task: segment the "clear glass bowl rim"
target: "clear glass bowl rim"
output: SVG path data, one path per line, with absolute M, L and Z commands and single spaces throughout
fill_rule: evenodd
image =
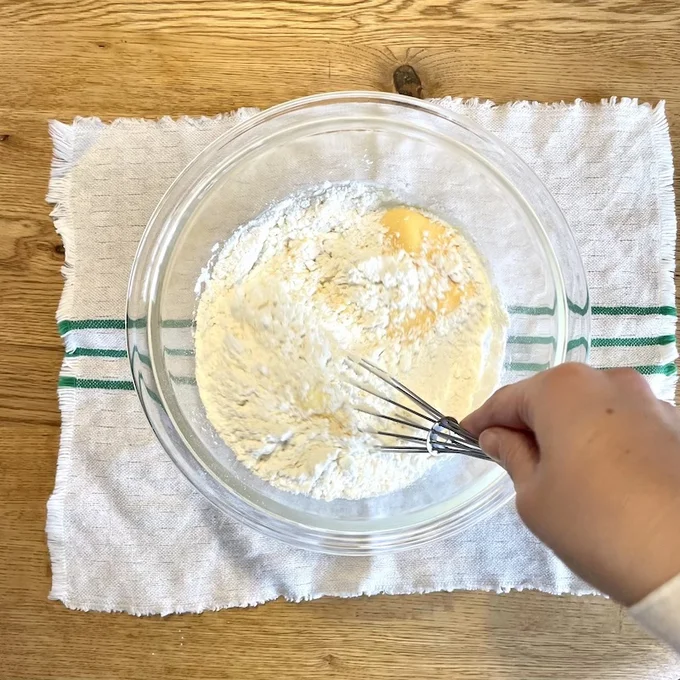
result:
M 347 91 L 314 95 L 289 101 L 259 112 L 220 136 L 196 156 L 177 177 L 161 199 L 149 220 L 140 241 L 130 275 L 126 319 L 127 348 L 135 387 L 144 411 L 157 437 L 167 454 L 192 485 L 220 510 L 259 532 L 293 546 L 324 553 L 340 555 L 368 555 L 412 548 L 460 532 L 494 513 L 514 498 L 514 488 L 507 477 L 494 484 L 482 500 L 461 510 L 457 509 L 417 524 L 378 532 L 363 531 L 336 531 L 305 525 L 275 516 L 231 492 L 207 471 L 189 449 L 179 441 L 184 439 L 179 433 L 166 431 L 173 419 L 161 419 L 157 412 L 159 405 L 148 398 L 148 388 L 156 389 L 163 409 L 168 407 L 158 383 L 151 350 L 152 368 L 145 385 L 135 370 L 133 348 L 137 349 L 141 335 L 147 349 L 152 350 L 152 329 L 149 325 L 140 331 L 139 325 L 131 322 L 131 310 L 139 301 L 140 288 L 147 320 L 153 297 L 148 291 L 158 279 L 158 270 L 163 268 L 163 261 L 153 261 L 159 250 L 154 247 L 159 234 L 170 228 L 177 211 L 174 194 L 186 192 L 187 181 L 195 189 L 195 184 L 205 180 L 209 170 L 205 163 L 211 155 L 246 132 L 272 119 L 296 110 L 337 102 L 377 103 L 404 106 L 445 119 L 466 128 L 488 143 L 503 151 L 542 192 L 578 253 L 572 233 L 561 211 L 542 182 L 511 148 L 480 126 L 465 117 L 426 101 L 395 94 L 369 91 Z M 554 364 L 564 363 L 566 357 L 566 343 L 562 343 Z M 149 266 L 156 270 L 151 276 L 146 275 Z M 589 311 L 586 327 L 589 345 Z M 566 294 L 561 302 L 566 310 Z

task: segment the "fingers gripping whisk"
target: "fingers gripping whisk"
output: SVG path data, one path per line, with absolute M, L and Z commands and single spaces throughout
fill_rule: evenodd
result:
M 477 439 L 461 427 L 455 418 L 443 414 L 396 379 L 377 366 L 365 359 L 350 357 L 349 361 L 355 366 L 363 369 L 379 379 L 395 391 L 394 399 L 367 385 L 351 381 L 354 386 L 368 394 L 399 409 L 389 415 L 367 406 L 357 406 L 357 410 L 374 417 L 383 424 L 370 431 L 376 435 L 395 440 L 395 444 L 386 444 L 379 446 L 380 450 L 385 452 L 426 453 L 434 455 L 460 454 L 483 460 L 491 460 L 481 449 Z M 404 428 L 408 428 L 407 432 L 401 432 Z

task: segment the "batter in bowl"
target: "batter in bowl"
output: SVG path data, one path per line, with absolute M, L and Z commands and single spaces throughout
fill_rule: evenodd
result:
M 219 435 L 250 470 L 278 488 L 324 500 L 365 498 L 402 489 L 426 473 L 437 460 L 426 455 L 381 452 L 376 448 L 382 441 L 370 431 L 375 419 L 354 409 L 357 404 L 371 405 L 371 399 L 347 381 L 371 382 L 345 360 L 348 354 L 366 358 L 378 364 L 444 412 L 461 418 L 486 399 L 496 386 L 500 372 L 506 320 L 497 295 L 477 251 L 457 229 L 420 210 L 397 203 L 389 194 L 368 184 L 328 185 L 289 197 L 237 231 L 221 248 L 199 302 L 196 321 L 196 378 L 208 418 Z M 373 406 L 387 413 L 386 404 L 376 400 Z

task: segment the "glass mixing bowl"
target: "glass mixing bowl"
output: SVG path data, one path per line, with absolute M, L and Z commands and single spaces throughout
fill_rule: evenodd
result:
M 208 423 L 195 381 L 193 326 L 199 278 L 215 246 L 272 204 L 299 190 L 328 182 L 362 181 L 381 184 L 407 204 L 424 208 L 450 224 L 460 225 L 485 258 L 510 320 L 501 384 L 510 383 L 567 360 L 585 361 L 588 355 L 590 312 L 586 279 L 575 241 L 554 199 L 532 171 L 503 143 L 467 119 L 429 103 L 407 97 L 369 92 L 348 92 L 307 97 L 271 108 L 236 126 L 211 144 L 183 171 L 159 203 L 143 235 L 131 274 L 127 314 L 128 349 L 134 381 L 143 407 L 157 437 L 175 464 L 201 493 L 217 507 L 251 527 L 296 546 L 334 554 L 366 554 L 415 546 L 460 531 L 496 511 L 514 495 L 505 472 L 495 464 L 459 458 L 440 459 L 428 474 L 402 491 L 363 500 L 318 500 L 277 490 L 246 469 Z

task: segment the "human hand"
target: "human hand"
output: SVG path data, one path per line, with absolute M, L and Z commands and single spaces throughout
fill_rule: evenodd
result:
M 655 398 L 644 378 L 631 369 L 599 371 L 580 364 L 565 364 L 497 391 L 483 406 L 462 421 L 462 426 L 479 437 L 482 449 L 505 468 L 515 484 L 517 511 L 530 530 L 549 547 L 577 574 L 621 603 L 632 605 L 680 572 L 680 414 L 670 405 Z

